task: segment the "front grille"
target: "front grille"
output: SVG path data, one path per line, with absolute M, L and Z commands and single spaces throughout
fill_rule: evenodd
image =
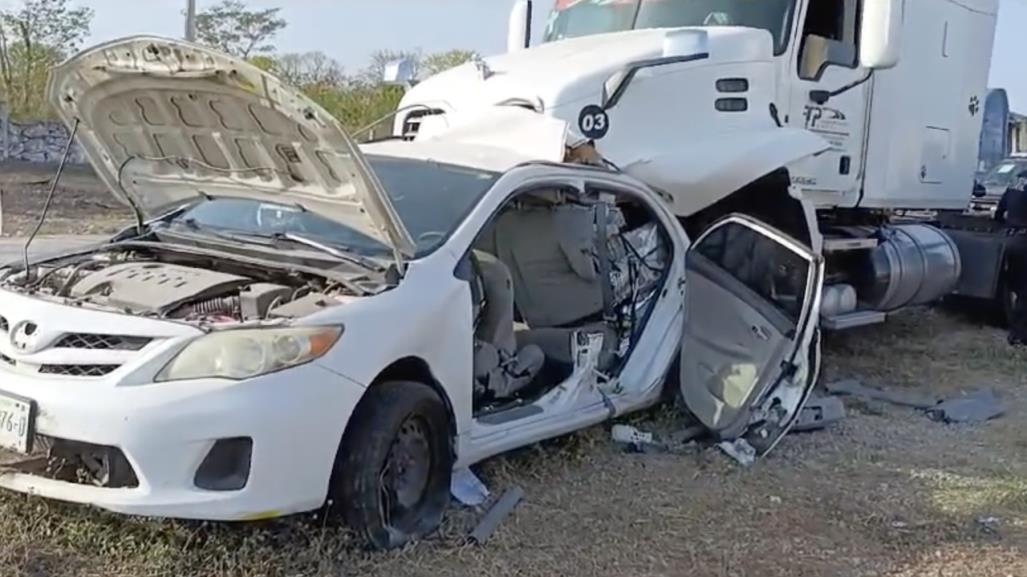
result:
M 62 337 L 54 344 L 54 348 L 86 349 L 91 350 L 111 350 L 138 351 L 147 345 L 151 339 L 143 337 L 81 333 L 72 333 Z
M 409 113 L 404 120 L 402 138 L 408 140 L 413 140 L 419 132 L 422 120 L 425 116 L 434 116 L 444 114 L 445 111 L 438 109 L 418 109 Z
M 103 364 L 81 364 L 79 365 L 42 365 L 39 369 L 40 374 L 67 376 L 76 377 L 101 377 L 109 374 L 117 369 L 119 365 Z

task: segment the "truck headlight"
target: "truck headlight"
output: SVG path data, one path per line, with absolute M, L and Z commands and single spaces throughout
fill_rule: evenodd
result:
M 336 342 L 342 334 L 342 326 L 329 327 L 308 327 L 228 330 L 207 334 L 192 341 L 173 358 L 157 375 L 156 382 L 210 378 L 221 378 L 239 380 L 258 376 L 306 363 L 323 356 Z

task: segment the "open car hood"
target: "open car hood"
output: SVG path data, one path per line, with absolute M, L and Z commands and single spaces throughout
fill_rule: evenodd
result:
M 78 140 L 94 169 L 117 197 L 133 206 L 143 218 L 154 218 L 176 205 L 201 195 L 238 197 L 297 206 L 340 222 L 383 243 L 400 261 L 413 253 L 413 244 L 382 186 L 357 147 L 332 116 L 300 92 L 245 61 L 202 46 L 176 40 L 154 37 L 129 37 L 89 48 L 54 69 L 49 88 L 50 103 L 69 127 L 78 121 Z

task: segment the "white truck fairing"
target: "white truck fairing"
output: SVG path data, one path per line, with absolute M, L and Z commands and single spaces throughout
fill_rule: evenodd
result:
M 689 214 L 716 200 L 718 186 L 757 179 L 780 164 L 767 168 L 768 164 L 794 161 L 828 148 L 800 131 L 771 131 L 775 126 L 769 113 L 770 95 L 751 103 L 745 113 L 718 112 L 712 108 L 717 78 L 743 76 L 767 85 L 773 77 L 773 45 L 768 32 L 738 28 L 683 31 L 696 37 L 693 52 L 682 56 L 683 64 L 640 71 L 631 87 L 608 114 L 608 132 L 596 146 L 606 159 L 673 195 L 679 214 Z M 506 101 L 536 106 L 538 112 L 564 119 L 579 129 L 579 116 L 584 107 L 600 104 L 603 84 L 627 63 L 657 59 L 663 55 L 669 32 L 662 30 L 641 30 L 571 39 L 489 59 L 490 74 L 487 78 L 472 66 L 460 67 L 432 78 L 414 87 L 399 106 L 423 105 L 456 116 L 491 113 L 489 109 Z M 733 146 L 713 147 L 703 135 L 716 135 L 728 143 L 740 143 L 751 130 L 763 133 L 743 148 Z M 791 152 L 795 155 L 785 159 L 779 154 L 755 163 L 747 162 L 756 148 L 764 148 L 769 141 L 777 152 Z M 702 158 L 702 171 L 692 172 L 693 163 L 678 164 L 680 158 Z M 687 91 L 668 91 L 665 82 L 689 83 Z M 413 110 L 422 127 L 434 119 Z M 407 116 L 399 114 L 396 129 L 403 131 Z M 730 175 L 709 170 L 710 166 L 731 171 Z M 677 193 L 688 185 L 689 195 Z M 654 180 L 653 167 L 662 169 Z
M 689 150 L 690 145 L 717 149 L 701 153 L 725 170 L 739 171 L 746 158 L 733 145 L 749 134 L 763 142 L 779 126 L 814 133 L 828 143 L 823 154 L 783 159 L 799 192 L 822 208 L 846 207 L 943 209 L 965 207 L 973 173 L 998 0 L 916 0 L 869 2 L 863 12 L 856 0 L 812 4 L 803 0 L 740 4 L 723 0 L 683 3 L 660 0 L 584 2 L 559 3 L 545 43 L 485 60 L 486 67 L 466 65 L 428 79 L 410 90 L 400 107 L 424 104 L 436 115 L 516 102 L 577 125 L 584 107 L 602 104 L 604 82 L 631 64 L 675 56 L 665 64 L 640 70 L 614 107 L 607 110 L 608 128 L 597 142 L 598 151 L 619 166 Z M 742 177 L 754 180 L 766 173 L 753 171 L 721 180 L 708 175 L 645 173 L 654 182 L 733 184 Z M 398 115 L 396 134 L 412 133 L 424 110 Z M 704 202 L 678 201 L 676 214 L 687 216 Z M 797 147 L 786 130 L 777 135 L 783 148 Z M 695 193 L 700 197 L 730 194 L 733 190 Z M 691 37 L 689 50 L 681 50 L 681 36 Z M 670 190 L 673 196 L 691 195 L 693 190 Z M 951 88 L 950 78 L 961 78 L 958 91 Z M 574 25 L 575 18 L 593 18 L 588 24 Z

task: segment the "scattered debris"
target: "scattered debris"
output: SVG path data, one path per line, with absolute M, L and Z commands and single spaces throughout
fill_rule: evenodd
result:
M 855 379 L 848 379 L 827 384 L 825 388 L 830 395 L 860 397 L 866 399 L 884 401 L 892 404 L 925 410 L 935 407 L 938 403 L 937 399 L 922 396 L 911 393 L 878 389 L 865 386 L 859 381 Z
M 701 424 L 694 424 L 659 438 L 654 434 L 630 425 L 616 424 L 611 429 L 611 437 L 614 442 L 623 445 L 628 452 L 637 453 L 675 453 L 686 447 L 694 445 L 693 441 L 707 433 L 707 429 Z M 812 396 L 807 402 L 792 428 L 790 432 L 804 432 L 824 429 L 846 417 L 845 407 L 841 400 L 835 397 Z M 717 446 L 730 457 L 745 467 L 752 465 L 756 459 L 756 450 L 744 439 L 720 442 Z
M 1001 520 L 999 518 L 992 516 L 988 516 L 986 517 L 981 517 L 976 519 L 976 524 L 981 530 L 983 532 L 989 535 L 997 536 L 999 533 L 999 525 Z
M 495 531 L 503 520 L 509 516 L 524 497 L 523 489 L 515 486 L 507 491 L 488 511 L 469 535 L 469 539 L 474 543 L 480 546 L 485 544 Z
M 634 453 L 667 453 L 679 451 L 687 446 L 690 442 L 706 433 L 706 428 L 700 425 L 693 425 L 666 435 L 664 439 L 659 440 L 651 433 L 645 432 L 633 426 L 617 424 L 611 428 L 611 437 L 614 442 L 625 445 L 627 450 Z
M 942 401 L 909 393 L 883 390 L 864 386 L 858 380 L 850 379 L 827 384 L 825 388 L 831 395 L 851 396 L 865 402 L 882 401 L 897 405 L 924 410 L 930 419 L 947 423 L 970 423 L 983 422 L 1001 416 L 1004 411 L 1000 401 L 993 390 L 988 389 L 974 392 L 958 398 Z
M 617 424 L 612 427 L 611 432 L 612 439 L 618 443 L 633 445 L 655 444 L 655 439 L 653 433 L 644 432 L 637 428 L 632 426 L 620 424 Z
M 451 493 L 454 498 L 462 504 L 466 506 L 478 506 L 484 503 L 489 497 L 490 493 L 486 485 L 468 468 L 464 468 L 453 471 L 451 482 Z
M 756 461 L 756 450 L 744 439 L 737 439 L 733 441 L 725 441 L 718 444 L 718 447 L 725 453 L 744 467 L 749 467 Z
M 811 396 L 801 411 L 791 432 L 804 432 L 824 429 L 834 423 L 841 421 L 847 416 L 844 405 L 838 397 L 831 397 Z
M 947 400 L 927 410 L 927 416 L 933 420 L 948 423 L 974 423 L 983 422 L 1001 416 L 1004 411 L 1000 400 L 993 390 L 986 389 L 971 393 L 961 397 Z

